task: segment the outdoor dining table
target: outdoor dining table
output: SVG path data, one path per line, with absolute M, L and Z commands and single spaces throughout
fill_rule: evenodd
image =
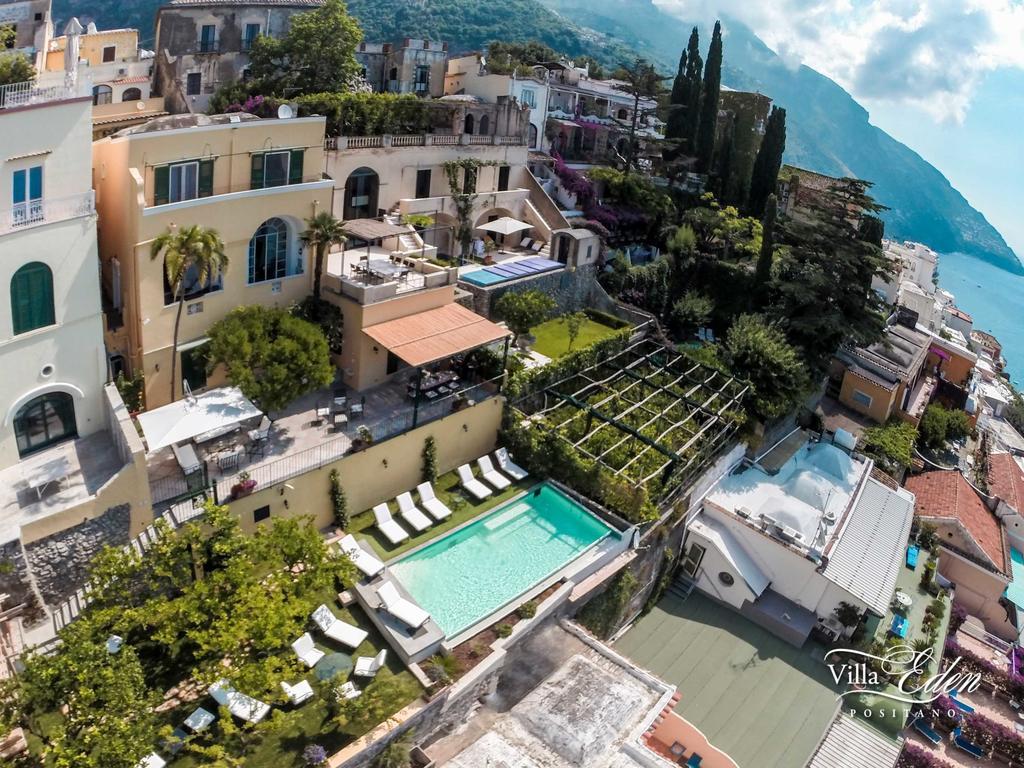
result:
M 354 664 L 350 655 L 339 652 L 326 654 L 316 665 L 314 671 L 318 679 L 322 681 L 330 680 L 340 675 L 346 675 L 353 669 Z
M 369 259 L 366 263 L 366 269 L 371 273 L 380 277 L 401 277 L 405 275 L 409 272 L 409 268 L 404 265 L 398 264 L 387 259 Z
M 895 597 L 896 602 L 901 608 L 906 609 L 910 608 L 912 604 L 912 598 L 906 593 L 901 591 L 897 591 Z

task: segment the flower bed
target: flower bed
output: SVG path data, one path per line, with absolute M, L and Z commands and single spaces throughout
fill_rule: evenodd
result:
M 961 659 L 960 667 L 967 671 L 979 672 L 982 676 L 982 682 L 991 688 L 998 688 L 1006 691 L 1012 697 L 1019 700 L 1024 698 L 1024 675 L 1009 672 L 990 661 L 979 656 L 961 646 L 953 637 L 948 637 L 945 644 L 945 658 L 949 659 L 957 657 Z
M 952 764 L 943 760 L 932 753 L 912 742 L 907 742 L 902 751 L 896 764 L 897 768 L 952 768 Z

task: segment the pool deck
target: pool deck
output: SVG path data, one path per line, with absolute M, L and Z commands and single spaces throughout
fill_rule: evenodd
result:
M 385 637 L 390 645 L 407 664 L 422 662 L 440 651 L 445 634 L 433 619 L 429 619 L 420 629 L 413 632 L 403 623 L 380 607 L 381 601 L 377 594 L 378 590 L 385 584 L 389 582 L 393 584 L 401 596 L 413 603 L 417 602 L 398 580 L 387 569 L 372 580 L 363 580 L 353 586 L 352 590 L 371 621 Z
M 712 743 L 732 757 L 739 765 L 763 768 L 789 768 L 805 764 L 825 734 L 838 709 L 837 690 L 822 659 L 825 650 L 810 641 L 800 650 L 757 626 L 740 615 L 696 592 L 685 599 L 671 593 L 614 644 L 615 649 L 658 677 L 676 685 L 682 698 L 675 711 L 703 732 Z

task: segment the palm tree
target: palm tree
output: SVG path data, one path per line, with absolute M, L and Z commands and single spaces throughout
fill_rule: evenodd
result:
M 187 227 L 179 231 L 173 226 L 156 238 L 151 245 L 151 258 L 155 260 L 163 255 L 167 281 L 178 304 L 174 327 L 171 370 L 171 402 L 176 399 L 177 356 L 180 322 L 185 301 L 185 281 L 191 269 L 195 277 L 195 283 L 204 286 L 227 268 L 228 259 L 224 252 L 224 244 L 219 235 L 215 230 L 196 225 Z
M 307 230 L 302 233 L 301 238 L 303 242 L 315 249 L 315 256 L 313 296 L 319 300 L 322 274 L 325 259 L 331 245 L 344 243 L 346 239 L 343 233 L 343 222 L 337 219 L 328 209 L 317 213 L 306 220 Z

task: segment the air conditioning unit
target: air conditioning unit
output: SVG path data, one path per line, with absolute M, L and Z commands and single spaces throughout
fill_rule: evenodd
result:
M 128 72 L 128 68 L 119 68 L 117 72 L 118 76 L 127 76 Z

